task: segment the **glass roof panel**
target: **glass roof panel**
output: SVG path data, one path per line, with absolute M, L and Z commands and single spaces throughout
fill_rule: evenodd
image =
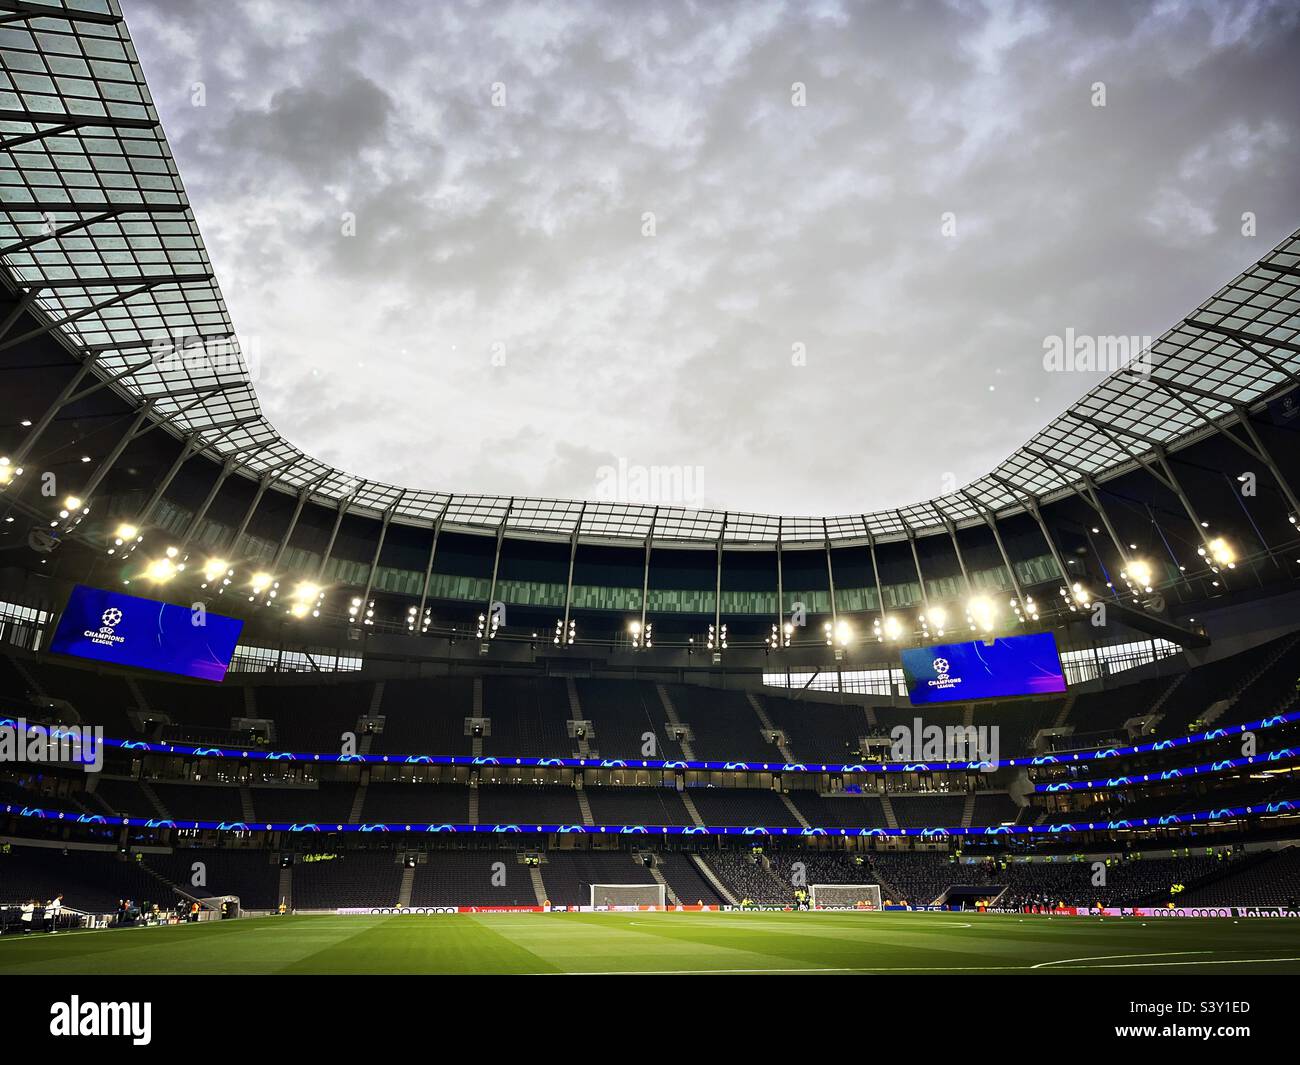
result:
M 1157 446 L 1173 448 L 1209 432 L 1209 423 L 1300 379 L 1300 233 L 1294 234 L 1155 340 L 1138 370 L 1113 373 L 987 475 L 943 497 L 894 510 L 825 518 L 734 513 L 632 502 L 556 500 L 451 494 L 360 479 L 304 454 L 283 439 L 265 417 L 116 0 L 37 4 L 0 27 L 0 270 L 14 288 L 32 294 L 32 309 L 47 330 L 57 330 L 124 399 L 147 401 L 176 435 L 196 434 L 213 457 L 237 456 L 241 472 L 293 492 L 306 487 L 315 500 L 409 523 L 430 524 L 441 517 L 454 528 L 525 535 L 569 536 L 578 526 L 584 539 L 727 544 L 854 542 L 983 521 L 983 512 L 1018 509 L 1025 493 L 1041 496 L 1069 491 L 1085 473 L 1101 480 L 1133 465 L 1133 457 Z

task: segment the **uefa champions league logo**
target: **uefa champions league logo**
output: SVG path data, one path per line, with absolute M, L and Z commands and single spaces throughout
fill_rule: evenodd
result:
M 115 628 L 123 622 L 124 614 L 120 608 L 110 606 L 101 613 L 101 626 L 96 630 L 86 629 L 83 634 L 85 638 L 98 645 L 108 647 L 124 643 L 126 637 L 116 634 Z
M 950 662 L 946 657 L 938 656 L 932 659 L 932 669 L 935 674 L 934 678 L 926 681 L 927 686 L 933 689 L 948 690 L 955 689 L 961 682 L 961 677 L 952 675 Z

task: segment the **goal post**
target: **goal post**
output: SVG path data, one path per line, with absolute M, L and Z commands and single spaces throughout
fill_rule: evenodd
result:
M 811 909 L 856 910 L 866 912 L 880 912 L 882 908 L 882 898 L 880 884 L 815 884 L 810 886 L 809 892 Z
M 617 909 L 622 907 L 665 906 L 665 885 L 658 883 L 648 884 L 593 884 L 590 887 L 592 909 Z

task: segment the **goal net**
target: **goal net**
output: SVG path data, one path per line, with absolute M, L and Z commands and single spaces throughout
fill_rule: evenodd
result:
M 879 912 L 882 908 L 881 887 L 877 884 L 813 884 L 809 890 L 812 909 L 831 909 L 860 910 L 868 912 Z
M 592 884 L 590 888 L 591 892 L 591 906 L 595 909 L 615 909 L 620 907 L 665 906 L 665 886 L 656 882 L 650 884 Z

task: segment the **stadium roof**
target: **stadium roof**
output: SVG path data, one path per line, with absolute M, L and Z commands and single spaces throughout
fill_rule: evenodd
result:
M 584 540 L 726 543 L 732 545 L 892 539 L 1024 508 L 1026 496 L 1046 500 L 1074 491 L 1086 476 L 1100 481 L 1135 468 L 1136 456 L 1193 442 L 1276 390 L 1300 382 L 1300 232 L 1295 233 L 1152 343 L 1148 372 L 1118 371 L 1105 379 L 992 471 L 950 494 L 893 510 L 828 517 L 784 517 L 660 505 L 457 494 L 392 485 L 347 473 L 308 455 L 283 438 L 262 414 L 254 386 L 116 0 L 0 1 L 0 270 L 47 332 L 60 336 L 78 360 L 95 359 L 94 371 L 132 404 L 148 403 L 170 431 L 221 461 L 234 457 L 243 473 L 324 503 L 404 523 L 427 524 L 442 518 L 446 527 L 529 536 L 570 536 L 576 529 Z M 36 334 L 0 338 L 0 352 Z

